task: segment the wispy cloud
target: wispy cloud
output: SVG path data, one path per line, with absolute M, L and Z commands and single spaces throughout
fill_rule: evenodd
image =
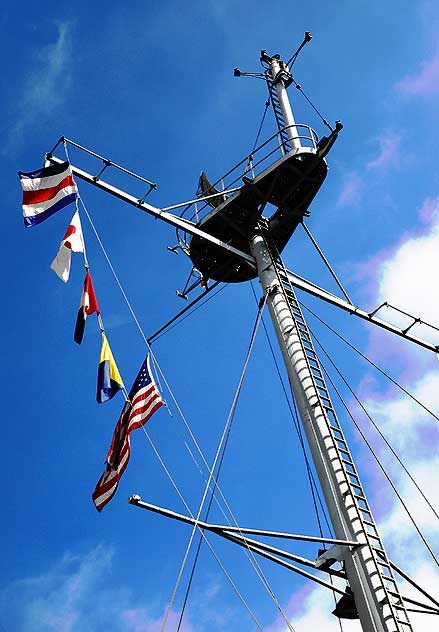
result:
M 401 134 L 390 131 L 375 139 L 378 143 L 379 149 L 378 156 L 367 163 L 366 167 L 369 169 L 386 168 L 394 164 L 398 159 L 398 150 L 400 146 L 402 137 Z
M 7 147 L 22 141 L 26 129 L 42 117 L 49 116 L 64 102 L 70 81 L 70 76 L 68 70 L 72 47 L 72 30 L 73 26 L 71 22 L 58 22 L 56 26 L 57 30 L 57 37 L 55 42 L 47 45 L 37 52 L 29 65 L 32 70 L 25 79 L 18 109 L 18 119 L 10 130 L 7 140 Z
M 382 261 L 377 271 L 378 279 L 378 302 L 387 301 L 401 308 L 434 324 L 438 325 L 439 286 L 437 282 L 437 271 L 439 267 L 439 222 L 432 224 L 430 231 L 425 234 L 417 236 L 408 236 L 398 247 L 391 258 Z
M 0 590 L 0 619 L 5 629 L 21 632 L 93 632 L 97 630 L 111 630 L 115 632 L 154 632 L 160 628 L 163 616 L 154 616 L 147 604 L 139 603 L 139 598 L 135 598 L 131 589 L 116 583 L 111 571 L 114 553 L 112 548 L 100 545 L 83 555 L 66 554 L 41 575 L 18 580 Z M 179 616 L 174 612 L 170 614 L 170 629 L 175 629 Z M 183 632 L 195 632 L 195 629 L 188 620 L 181 628 Z
M 367 261 L 354 266 L 353 278 L 363 282 L 363 300 L 367 300 L 372 308 L 386 301 L 439 326 L 437 307 L 439 303 L 439 289 L 436 279 L 439 266 L 439 197 L 426 197 L 417 212 L 420 222 L 413 221 L 415 229 L 404 234 L 399 242 L 375 254 Z M 399 324 L 408 326 L 409 322 L 405 316 Z M 419 330 L 418 324 L 415 329 Z
M 384 252 L 378 253 L 370 263 L 369 278 L 378 278 L 370 290 L 370 298 L 375 306 L 386 299 L 412 313 L 437 322 L 437 309 L 439 294 L 436 278 L 439 265 L 439 199 L 427 197 L 418 212 L 424 221 L 422 230 L 415 234 L 406 234 L 402 240 Z M 432 504 L 439 509 L 439 490 L 435 476 L 438 469 L 439 428 L 436 421 L 417 404 L 398 391 L 384 387 L 370 373 L 360 386 L 361 397 L 366 408 L 395 449 Z M 377 469 L 368 471 L 371 479 L 376 481 L 369 499 L 375 514 L 379 516 L 380 532 L 390 557 L 433 595 L 439 590 L 439 573 L 401 504 L 391 492 L 381 472 Z M 437 519 L 384 444 L 368 426 L 364 426 L 378 456 L 393 480 L 419 526 L 437 554 Z M 313 629 L 338 630 L 338 623 L 330 613 L 333 608 L 332 597 L 322 589 L 308 586 L 292 595 L 286 608 L 295 629 Z M 429 368 L 424 373 L 415 348 L 405 349 L 404 356 L 399 355 L 399 363 L 392 346 L 393 375 L 407 372 L 406 364 L 416 364 L 416 376 L 408 389 L 432 410 L 437 411 L 439 407 L 439 370 L 434 354 L 428 354 Z M 434 632 L 437 628 L 437 617 L 410 613 L 414 632 Z M 402 581 L 402 594 L 424 601 L 424 597 Z M 272 632 L 286 632 L 286 627 L 280 618 L 266 630 Z M 358 622 L 343 621 L 343 628 L 358 631 Z M 360 459 L 371 463 L 363 446 Z M 369 344 L 373 344 L 375 334 L 372 333 Z M 380 337 L 380 351 L 384 342 Z
M 300 589 L 292 595 L 285 609 L 288 614 L 289 620 L 297 631 L 322 630 L 329 632 L 336 632 L 340 629 L 338 621 L 331 613 L 335 606 L 334 599 L 331 592 L 310 583 L 303 589 Z M 280 616 L 274 623 L 265 628 L 265 632 L 288 632 L 287 626 Z M 343 628 L 348 632 L 352 631 L 351 622 L 343 622 Z M 353 630 L 359 632 L 358 622 L 354 622 Z
M 423 202 L 419 211 L 419 216 L 425 225 L 430 226 L 434 225 L 436 222 L 439 223 L 439 196 L 435 197 L 427 197 Z
M 439 94 L 439 52 L 429 60 L 423 62 L 418 72 L 407 76 L 397 83 L 395 87 L 398 92 L 408 96 L 417 96 L 426 97 Z
M 347 173 L 343 183 L 343 186 L 337 200 L 337 205 L 340 206 L 355 205 L 359 203 L 364 186 L 364 180 L 356 171 L 352 171 Z
M 402 138 L 402 134 L 391 131 L 387 131 L 377 138 L 372 139 L 378 146 L 378 155 L 365 164 L 365 169 L 375 173 L 379 171 L 384 171 L 399 162 L 399 150 Z M 340 193 L 337 200 L 337 206 L 357 206 L 361 200 L 366 185 L 365 178 L 356 170 L 346 171 Z

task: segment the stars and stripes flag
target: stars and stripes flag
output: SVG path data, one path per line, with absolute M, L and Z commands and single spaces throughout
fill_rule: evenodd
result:
M 133 430 L 144 425 L 158 408 L 164 404 L 163 400 L 152 376 L 149 358 L 149 354 L 144 362 L 130 391 L 129 398 L 124 407 L 113 434 L 111 445 L 106 460 L 106 469 L 97 484 L 92 496 L 96 509 L 100 512 L 105 505 L 110 501 L 117 489 L 119 481 L 127 466 L 130 456 L 130 435 Z
M 78 190 L 72 175 L 69 162 L 53 165 L 30 172 L 18 172 L 23 192 L 23 200 L 22 205 L 25 227 L 30 227 L 40 223 L 70 203 L 75 201 L 78 196 Z
M 100 312 L 91 277 L 88 269 L 86 273 L 83 290 L 81 297 L 74 333 L 74 340 L 77 344 L 81 344 L 83 338 L 85 327 L 86 317 L 94 312 L 98 313 Z
M 85 254 L 84 242 L 80 218 L 78 209 L 76 210 L 62 240 L 57 254 L 50 267 L 62 281 L 67 282 L 70 274 L 71 258 L 71 252 L 81 252 Z

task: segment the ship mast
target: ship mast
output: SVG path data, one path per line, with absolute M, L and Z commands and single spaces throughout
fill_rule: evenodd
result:
M 263 50 L 261 59 L 266 73 L 257 75 L 266 79 L 278 128 L 277 132 L 228 172 L 232 184 L 225 185 L 222 178 L 212 185 L 204 178 L 198 199 L 159 209 L 144 200 L 155 184 L 63 137 L 45 158 L 52 163 L 63 162 L 52 153 L 60 143 L 68 143 L 102 161 L 103 166 L 95 176 L 71 164 L 74 175 L 127 203 L 176 227 L 179 241 L 177 247 L 190 257 L 198 278 L 186 291 L 191 291 L 203 280 L 210 278 L 217 282 L 240 282 L 259 277 L 281 351 L 335 534 L 332 547 L 320 556 L 315 563 L 244 537 L 243 533 L 277 537 L 280 533 L 207 524 L 143 502 L 138 495 L 130 499 L 131 504 L 213 532 L 331 588 L 330 584 L 275 558 L 274 553 L 345 578 L 349 585 L 345 593 L 334 587 L 342 596 L 334 613 L 342 618 L 359 618 L 364 632 L 413 632 L 392 568 L 396 568 L 387 556 L 349 447 L 332 402 L 321 365 L 294 289 L 298 287 L 436 353 L 438 347 L 412 335 L 411 328 L 421 320 L 416 317 L 408 328 L 401 329 L 377 318 L 376 313 L 382 306 L 368 313 L 289 272 L 284 266 L 280 254 L 297 227 L 308 213 L 308 207 L 326 177 L 326 157 L 342 126 L 338 122 L 328 136 L 319 140 L 310 126 L 296 123 L 286 89 L 293 81 L 289 66 L 276 55 L 270 56 Z M 150 190 L 140 199 L 102 180 L 103 171 L 116 168 L 148 185 Z M 193 217 L 173 215 L 170 211 L 180 207 L 193 210 L 195 204 Z M 278 208 L 269 219 L 261 215 L 268 204 Z M 335 561 L 343 563 L 345 574 L 330 568 Z M 205 215 L 199 215 L 199 204 L 204 205 Z M 273 162 L 273 152 L 280 152 L 280 158 Z M 235 76 L 250 74 L 235 69 Z M 301 538 L 290 533 L 281 537 Z M 317 541 L 309 535 L 302 538 Z
M 283 264 L 262 227 L 251 240 L 251 249 L 257 264 L 258 276 L 264 292 L 267 296 L 267 303 L 289 378 L 291 389 L 297 405 L 336 537 L 340 539 L 358 541 L 360 546 L 352 548 L 343 547 L 343 557 L 347 578 L 352 591 L 359 618 L 364 632 L 396 632 L 412 630 L 388 560 L 350 451 L 333 407 L 317 354 L 313 346 L 305 320 Z M 291 144 L 299 152 L 301 144 L 286 87 L 290 77 L 289 69 L 276 55 L 269 59 L 269 68 Z

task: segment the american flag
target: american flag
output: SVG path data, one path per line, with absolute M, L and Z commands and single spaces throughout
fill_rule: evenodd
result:
M 115 429 L 109 451 L 106 460 L 106 469 L 97 484 L 92 496 L 96 509 L 100 512 L 105 505 L 109 502 L 115 493 L 120 479 L 127 466 L 130 456 L 130 434 L 134 429 L 144 425 L 156 410 L 164 404 L 163 400 L 151 374 L 149 354 L 144 362 L 130 391 L 129 398 L 124 407 Z

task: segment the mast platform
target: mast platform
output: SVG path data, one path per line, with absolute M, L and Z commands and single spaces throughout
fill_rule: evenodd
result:
M 341 128 L 336 128 L 329 137 L 324 137 L 319 142 L 315 132 L 308 125 L 294 124 L 302 147 L 294 148 L 270 165 L 274 152 L 283 152 L 282 140 L 279 133 L 274 135 L 211 186 L 205 178 L 203 189 L 203 196 L 219 194 L 205 203 L 201 209 L 197 209 L 191 219 L 196 219 L 198 227 L 232 246 L 250 254 L 249 242 L 267 204 L 273 205 L 277 209 L 267 221 L 270 238 L 276 245 L 278 252 L 282 251 L 304 216 L 309 215 L 308 208 L 325 179 L 327 172 L 326 156 Z M 192 236 L 188 244 L 189 255 L 194 265 L 204 277 L 218 281 L 233 283 L 250 280 L 257 276 L 256 269 L 243 260 L 197 236 Z M 240 189 L 228 197 L 221 193 L 234 186 L 240 180 L 244 182 Z

